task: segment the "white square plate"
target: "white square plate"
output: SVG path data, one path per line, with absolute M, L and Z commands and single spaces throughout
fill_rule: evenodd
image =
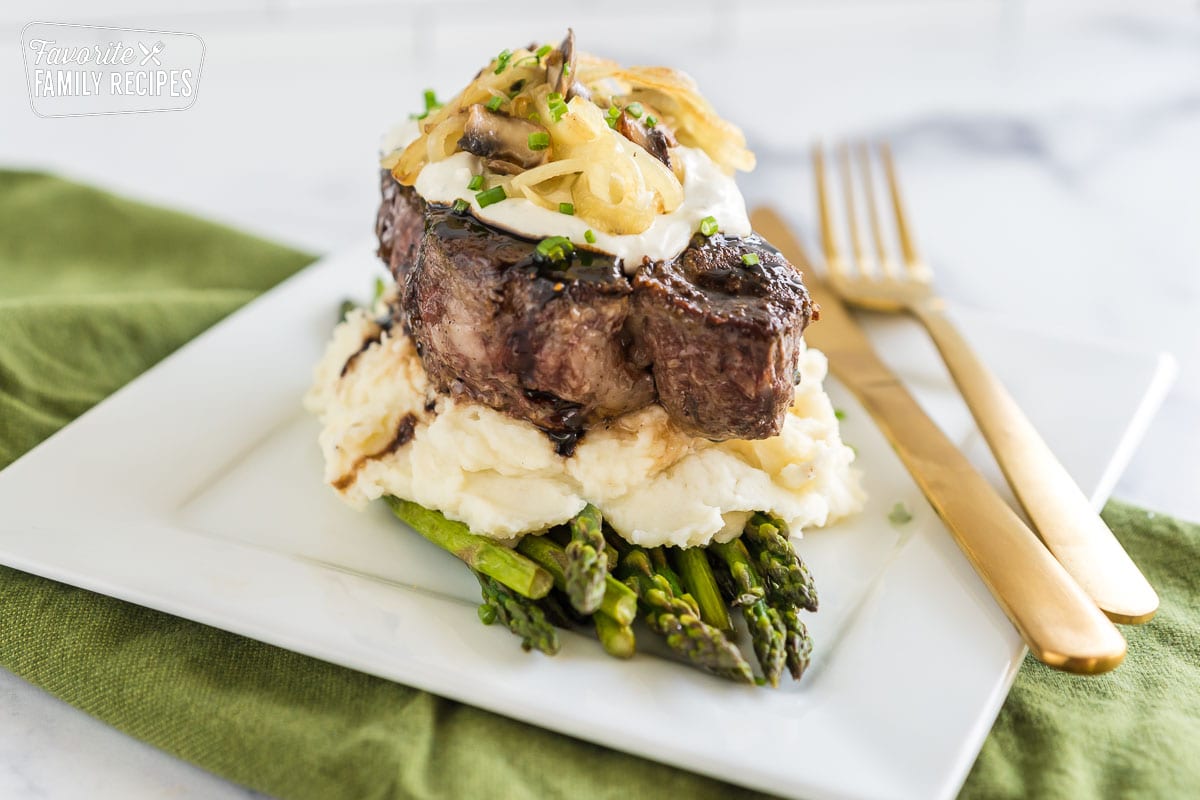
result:
M 816 646 L 814 664 L 802 682 L 771 691 L 736 686 L 647 654 L 626 663 L 608 659 L 593 640 L 569 633 L 557 658 L 523 653 L 508 632 L 476 622 L 477 586 L 460 563 L 405 529 L 382 508 L 356 515 L 322 485 L 316 423 L 299 405 L 343 297 L 361 294 L 380 269 L 369 245 L 321 261 L 208 331 L 0 473 L 0 562 L 411 685 L 571 735 L 778 794 L 809 797 L 948 797 L 958 790 L 1024 656 L 1022 644 L 877 430 L 838 385 L 829 388 L 846 414 L 844 437 L 857 448 L 871 500 L 863 514 L 827 530 L 810 532 L 799 546 L 819 584 L 823 609 L 810 620 Z M 1106 496 L 1171 380 L 1170 360 L 1027 332 L 993 319 L 962 316 L 963 326 L 1098 504 Z M 975 429 L 929 344 L 907 322 L 891 319 L 871 321 L 881 349 L 948 434 L 994 475 Z M 898 501 L 906 502 L 915 519 L 900 528 L 888 524 L 887 511 Z M 580 698 L 577 686 L 594 686 L 594 693 Z

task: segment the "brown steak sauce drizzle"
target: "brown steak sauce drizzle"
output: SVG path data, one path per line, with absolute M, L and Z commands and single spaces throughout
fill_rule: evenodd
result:
M 410 442 L 414 436 L 417 419 L 414 414 L 408 413 L 399 421 L 395 434 L 389 444 L 374 453 L 362 456 L 355 461 L 348 472 L 332 482 L 332 486 L 339 491 L 345 490 L 352 484 L 365 463 L 392 453 Z

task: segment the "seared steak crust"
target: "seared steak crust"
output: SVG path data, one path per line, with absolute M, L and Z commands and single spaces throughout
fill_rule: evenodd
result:
M 778 434 L 793 397 L 801 334 L 813 315 L 812 305 L 797 272 L 778 251 L 754 234 L 743 239 L 699 236 L 672 262 L 646 262 L 630 280 L 611 256 L 580 251 L 566 264 L 549 263 L 537 255 L 536 244 L 439 205 L 428 205 L 410 188 L 400 186 L 385 172 L 377 228 L 381 255 L 402 287 L 402 307 L 395 311 L 415 340 L 427 372 L 437 389 L 464 396 L 538 425 L 557 440 L 562 454 L 569 454 L 586 427 L 659 401 L 675 423 L 693 434 L 711 439 L 764 438 Z M 757 263 L 745 264 L 742 256 L 757 255 Z
M 381 170 L 381 187 L 382 201 L 377 215 L 376 232 L 379 243 L 378 255 L 388 267 L 399 284 L 405 274 L 415 261 L 425 226 L 425 203 L 412 187 L 403 186 L 394 179 L 389 170 Z
M 626 355 L 623 328 L 631 306 L 632 287 L 613 259 L 604 256 L 578 257 L 562 267 L 538 259 L 534 242 L 517 238 L 441 206 L 430 206 L 427 215 L 427 225 L 415 268 L 406 275 L 403 307 L 428 375 L 439 388 L 467 396 L 530 421 L 568 441 L 589 423 L 643 407 L 655 399 L 650 373 L 632 366 Z
M 756 235 L 736 239 L 717 234 L 709 238 L 697 237 L 677 260 L 645 264 L 634 277 L 634 314 L 632 325 L 652 364 L 659 401 L 678 425 L 689 432 L 712 439 L 758 439 L 778 435 L 794 392 L 801 334 L 811 318 L 812 304 L 797 272 L 778 251 Z

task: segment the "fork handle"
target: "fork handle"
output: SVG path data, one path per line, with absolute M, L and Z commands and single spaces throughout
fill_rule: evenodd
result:
M 912 310 L 930 334 L 1014 493 L 1047 548 L 1109 618 L 1119 623 L 1140 623 L 1151 619 L 1160 604 L 1157 594 L 996 376 L 981 362 L 945 313 L 943 304 L 937 299 L 913 306 Z

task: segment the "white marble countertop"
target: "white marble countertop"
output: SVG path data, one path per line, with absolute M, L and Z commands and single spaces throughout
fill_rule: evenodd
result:
M 585 48 L 623 60 L 684 66 L 720 110 L 746 128 L 761 168 L 742 182 L 749 198 L 791 202 L 812 219 L 805 147 L 817 137 L 885 137 L 893 143 L 918 232 L 943 292 L 956 303 L 996 311 L 1050 329 L 1174 354 L 1181 366 L 1179 379 L 1114 495 L 1174 515 L 1200 520 L 1200 114 L 1200 12 L 1192 2 L 1054 4 L 914 2 L 894 3 L 661 3 L 552 4 L 507 3 L 503 21 L 492 4 L 410 2 L 386 7 L 367 1 L 333 10 L 332 0 L 266 0 L 258 6 L 188 0 L 164 16 L 144 0 L 111 0 L 102 4 L 62 1 L 8 4 L 0 12 L 0 164 L 47 168 L 145 199 L 179 207 L 320 253 L 332 251 L 370 231 L 376 200 L 374 152 L 380 131 L 415 107 L 426 84 L 449 93 L 497 49 L 533 37 L 550 38 L 571 22 Z M 208 48 L 196 107 L 181 113 L 40 120 L 29 111 L 16 44 L 19 27 L 34 18 L 199 32 Z M 246 798 L 254 794 L 132 740 L 0 670 L 0 798 Z

